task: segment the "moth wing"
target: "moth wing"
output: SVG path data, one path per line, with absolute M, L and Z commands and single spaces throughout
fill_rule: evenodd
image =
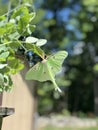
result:
M 36 80 L 41 82 L 49 80 L 51 80 L 47 70 L 47 68 L 44 63 L 40 62 L 41 63 L 38 63 L 29 70 L 26 74 L 25 78 L 28 80 Z
M 65 51 L 61 51 L 57 52 L 57 53 L 53 55 L 48 58 L 47 59 L 45 62 L 42 62 L 38 63 L 29 70 L 26 74 L 25 78 L 28 80 L 37 80 L 41 82 L 49 80 L 51 80 L 51 75 L 50 77 L 49 71 L 52 71 L 50 72 L 53 78 L 54 76 L 55 78 L 55 74 L 59 71 L 60 71 L 62 64 L 64 60 L 67 56 L 67 52 Z M 48 69 L 47 67 L 48 65 Z
M 61 70 L 62 64 L 65 58 L 67 57 L 68 53 L 65 51 L 60 51 L 51 56 L 47 59 L 47 63 L 50 67 L 53 74 L 55 77 L 55 74 Z

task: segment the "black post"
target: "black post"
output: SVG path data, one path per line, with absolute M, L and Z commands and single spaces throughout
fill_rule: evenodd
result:
M 0 130 L 2 129 L 2 117 L 0 117 Z

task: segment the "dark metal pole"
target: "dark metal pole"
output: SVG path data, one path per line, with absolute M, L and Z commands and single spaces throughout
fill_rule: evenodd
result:
M 2 117 L 0 117 L 0 130 L 2 129 L 2 121 L 3 121 Z

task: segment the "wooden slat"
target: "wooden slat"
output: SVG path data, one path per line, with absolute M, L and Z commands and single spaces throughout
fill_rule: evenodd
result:
M 34 106 L 33 89 L 33 82 L 31 81 L 26 81 L 24 78 L 24 76 L 27 71 L 26 67 L 25 70 L 22 71 L 21 74 L 17 74 L 12 77 L 13 79 L 14 84 L 15 86 L 13 90 L 11 91 L 13 92 L 8 93 L 4 92 L 3 95 L 3 99 L 2 106 L 7 107 L 11 107 L 15 108 L 15 114 L 12 115 L 5 118 L 4 117 L 2 129 L 5 130 L 33 130 L 33 124 L 34 110 Z

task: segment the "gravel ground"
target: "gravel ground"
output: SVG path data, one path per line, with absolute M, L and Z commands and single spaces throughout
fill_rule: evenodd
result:
M 48 117 L 38 117 L 37 124 L 37 125 L 39 128 L 44 127 L 48 125 L 50 125 L 58 127 L 65 127 L 63 126 L 70 127 L 85 127 L 83 126 L 88 127 L 93 127 L 98 126 L 98 120 L 93 118 L 80 118 L 72 116 L 67 116 L 69 117 L 63 116 L 52 116 Z

